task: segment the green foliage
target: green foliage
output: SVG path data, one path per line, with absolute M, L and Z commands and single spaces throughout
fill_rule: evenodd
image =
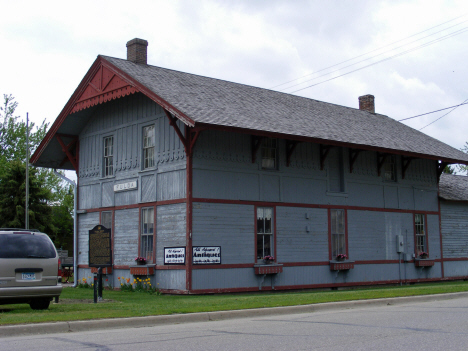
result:
M 0 227 L 6 227 L 25 228 L 25 201 L 26 189 L 25 182 L 26 166 L 20 161 L 15 160 L 7 163 L 5 168 L 2 173 L 3 175 L 0 180 Z M 36 169 L 30 169 L 29 186 L 29 216 L 30 228 L 34 228 L 44 232 L 49 233 L 55 229 L 52 222 L 52 211 L 48 203 L 51 198 L 51 193 L 49 189 L 42 184 L 36 175 Z
M 458 171 L 466 174 L 467 176 L 468 174 L 468 166 L 466 165 L 457 165 L 457 169 Z M 468 143 L 467 141 L 461 150 L 462 151 L 466 153 L 468 153 Z
M 4 94 L 4 104 L 0 108 L 0 226 L 17 227 L 24 227 L 25 207 L 25 176 L 27 151 L 26 144 L 26 135 L 27 129 L 26 122 L 15 114 L 18 103 L 12 95 Z M 66 183 L 49 169 L 30 167 L 30 197 L 29 212 L 30 228 L 38 229 L 50 235 L 57 247 L 63 246 L 70 241 L 73 233 L 73 192 Z M 33 122 L 29 123 L 29 155 L 31 156 L 45 136 L 49 125 L 44 120 L 39 127 Z
M 159 289 L 152 287 L 151 283 L 149 278 L 143 279 L 138 277 L 134 278 L 132 282 L 130 278 L 118 277 L 120 284 L 120 290 L 128 292 L 146 292 L 150 294 L 155 294 L 160 295 Z
M 454 174 L 455 172 L 455 168 L 454 168 L 449 165 L 448 165 L 444 168 L 443 173 L 450 174 Z

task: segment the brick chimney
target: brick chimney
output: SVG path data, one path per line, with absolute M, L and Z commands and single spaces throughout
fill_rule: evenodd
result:
M 373 95 L 365 95 L 359 97 L 359 109 L 362 110 L 370 112 L 375 114 L 375 110 L 374 97 Z
M 147 64 L 147 50 L 148 42 L 145 40 L 137 38 L 136 38 L 127 42 L 126 46 L 127 48 L 127 60 L 138 64 Z

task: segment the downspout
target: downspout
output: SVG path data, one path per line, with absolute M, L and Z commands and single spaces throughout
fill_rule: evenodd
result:
M 76 229 L 77 231 L 77 188 L 76 183 L 58 172 L 54 168 L 54 173 L 62 179 L 64 180 L 73 186 L 74 192 L 74 209 L 73 211 L 74 221 L 73 250 L 73 268 L 74 280 L 73 287 L 76 288 L 77 284 L 76 274 L 77 274 L 77 234 Z

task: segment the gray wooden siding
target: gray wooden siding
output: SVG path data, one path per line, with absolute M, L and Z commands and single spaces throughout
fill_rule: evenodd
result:
M 277 249 L 276 255 L 278 262 L 303 262 L 324 261 L 328 260 L 328 216 L 327 209 L 314 209 L 291 207 L 276 207 L 276 227 Z
M 185 151 L 182 143 L 167 119 L 161 107 L 141 94 L 136 94 L 127 97 L 111 101 L 105 104 L 96 106 L 86 127 L 80 135 L 80 160 L 79 171 L 80 185 L 79 189 L 80 197 L 80 209 L 88 209 L 113 206 L 120 206 L 138 203 L 181 198 L 185 197 Z M 142 171 L 142 134 L 143 126 L 154 125 L 156 138 L 155 143 L 155 168 Z M 104 136 L 114 136 L 114 173 L 112 177 L 103 178 L 103 140 Z M 138 191 L 113 193 L 113 185 L 132 180 L 138 180 Z M 179 121 L 177 123 L 182 132 L 185 133 L 183 123 Z M 157 188 L 156 184 L 159 180 L 161 184 Z M 164 192 L 158 195 L 158 191 Z
M 156 265 L 164 265 L 164 247 L 186 247 L 186 207 L 185 202 L 181 204 L 165 205 L 157 207 L 156 230 Z
M 186 270 L 156 270 L 156 283 L 154 286 L 159 289 L 182 290 L 186 289 Z
M 319 144 L 299 143 L 292 155 L 290 167 L 286 166 L 285 140 L 279 140 L 279 169 L 275 171 L 260 170 L 261 154 L 258 150 L 256 162 L 252 164 L 250 136 L 220 131 L 204 131 L 200 135 L 195 147 L 193 165 L 193 194 L 195 198 L 204 198 L 295 203 L 325 204 L 415 210 L 438 211 L 436 167 L 435 161 L 418 159 L 411 162 L 406 172 L 405 179 L 402 179 L 400 156 L 396 156 L 397 182 L 385 182 L 382 176 L 377 176 L 377 156 L 376 152 L 364 151 L 360 153 L 354 165 L 352 174 L 349 170 L 349 149 L 343 148 L 344 192 L 330 192 L 330 180 L 336 181 L 336 168 L 338 153 L 337 148 L 333 148 L 326 160 L 324 170 L 320 170 Z
M 99 213 L 88 213 L 86 214 L 78 214 L 78 249 L 77 247 L 78 254 L 78 258 L 77 263 L 80 265 L 89 265 L 89 231 L 97 225 L 99 224 Z
M 427 220 L 428 244 L 429 255 L 431 259 L 440 259 L 441 257 L 440 239 L 439 220 L 439 215 L 427 215 Z
M 221 246 L 222 264 L 230 264 L 255 263 L 255 217 L 254 206 L 247 205 L 223 204 L 193 203 L 193 221 L 192 246 Z
M 186 173 L 185 168 L 181 170 L 171 171 L 157 174 L 157 200 L 159 201 L 186 198 Z
M 351 260 L 395 260 L 399 258 L 396 248 L 396 235 L 403 235 L 405 246 L 405 252 L 414 253 L 414 242 L 413 215 L 404 213 L 366 211 L 354 211 L 348 210 L 348 252 Z
M 135 263 L 134 259 L 138 256 L 139 221 L 139 209 L 128 209 L 124 210 L 118 210 L 114 212 L 114 265 L 134 265 Z
M 441 225 L 443 244 L 443 254 L 444 258 L 468 258 L 468 203 L 458 202 L 450 202 L 441 200 L 440 207 L 441 205 Z M 465 262 L 461 263 L 458 263 L 459 265 L 468 266 Z M 454 275 L 457 276 L 456 269 Z M 466 269 L 461 270 L 466 272 Z

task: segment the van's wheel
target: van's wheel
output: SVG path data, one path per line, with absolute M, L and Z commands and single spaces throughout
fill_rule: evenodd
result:
M 30 307 L 34 310 L 44 310 L 48 308 L 50 304 L 50 299 L 48 298 L 44 298 L 46 299 L 36 299 L 31 301 L 30 303 Z

